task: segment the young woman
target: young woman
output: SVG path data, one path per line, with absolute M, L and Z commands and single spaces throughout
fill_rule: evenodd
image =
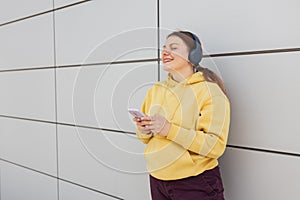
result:
M 134 118 L 137 126 L 136 134 L 139 139 L 147 145 L 144 152 L 147 163 L 147 169 L 150 174 L 150 183 L 152 199 L 155 200 L 219 200 L 224 199 L 223 192 L 224 191 L 221 177 L 218 165 L 218 159 L 223 153 L 225 149 L 229 130 L 230 112 L 230 106 L 223 83 L 217 75 L 207 68 L 202 68 L 199 64 L 202 57 L 202 51 L 201 44 L 197 36 L 192 33 L 184 31 L 172 32 L 168 37 L 162 51 L 162 60 L 165 71 L 169 72 L 167 79 L 157 83 L 149 89 L 141 109 L 148 117 Z

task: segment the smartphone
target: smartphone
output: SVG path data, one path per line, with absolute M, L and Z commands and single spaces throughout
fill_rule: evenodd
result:
M 139 118 L 146 117 L 146 114 L 143 113 L 137 109 L 131 108 L 129 108 L 128 111 L 130 114 L 136 118 Z

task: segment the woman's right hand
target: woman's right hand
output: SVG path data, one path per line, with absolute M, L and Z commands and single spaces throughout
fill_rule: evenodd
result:
M 149 125 L 151 125 L 151 118 L 149 117 L 145 117 L 141 118 L 133 118 L 133 121 L 135 121 L 138 129 L 141 133 L 146 134 L 151 134 L 151 129 L 150 131 Z

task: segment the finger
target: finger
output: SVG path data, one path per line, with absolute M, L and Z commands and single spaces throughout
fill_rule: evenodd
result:
M 149 126 L 145 126 L 144 129 L 146 131 L 151 131 L 151 128 Z
M 149 128 L 145 127 L 139 127 L 139 130 L 142 132 L 150 132 L 151 130 Z
M 142 117 L 141 120 L 144 121 L 151 121 L 151 117 L 149 116 L 145 116 L 147 117 Z
M 152 124 L 148 125 L 145 125 L 145 128 L 147 128 L 152 131 L 156 129 L 156 126 Z
M 135 118 L 137 117 L 133 118 L 133 121 L 138 122 L 142 121 L 141 120 L 140 118 Z
M 152 121 L 139 121 L 141 122 L 136 122 L 141 126 L 149 125 L 153 124 Z
M 145 125 L 143 123 L 139 122 L 138 122 L 135 124 L 139 127 L 145 127 Z

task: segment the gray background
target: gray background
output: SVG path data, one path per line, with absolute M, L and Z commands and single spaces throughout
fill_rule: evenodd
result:
M 300 51 L 299 0 L 278 1 L 264 0 L 243 1 L 233 0 L 222 1 L 218 0 L 129 0 L 125 1 L 109 0 L 78 1 L 74 0 L 2 0 L 0 8 L 0 193 L 0 200 L 99 200 L 114 199 L 145 200 L 150 199 L 149 186 L 143 155 L 144 145 L 134 136 L 134 125 L 127 111 L 128 107 L 139 108 L 148 88 L 154 83 L 165 78 L 167 74 L 160 68 L 160 56 L 158 49 L 164 42 L 167 34 L 178 29 L 189 30 L 197 34 L 203 43 L 205 57 L 201 63 L 215 71 L 223 78 L 231 101 L 231 126 L 227 148 L 220 161 L 226 199 L 237 200 L 296 199 L 300 188 L 300 130 L 299 125 L 300 105 L 299 80 Z

